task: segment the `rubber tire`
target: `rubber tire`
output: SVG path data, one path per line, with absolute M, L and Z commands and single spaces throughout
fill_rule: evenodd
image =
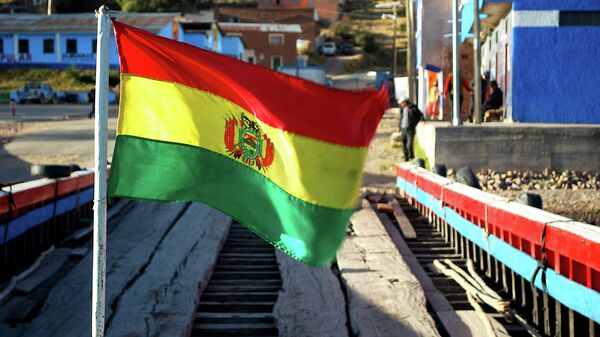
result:
M 416 158 L 415 157 L 414 162 L 418 167 L 425 168 L 425 163 L 424 159 L 420 158 Z
M 432 172 L 443 177 L 447 177 L 447 167 L 443 164 L 435 164 L 433 168 L 432 167 Z
M 525 192 L 516 198 L 515 201 L 516 202 L 536 208 L 541 209 L 543 209 L 543 204 L 541 195 L 533 193 Z
M 71 172 L 81 171 L 82 169 L 79 165 L 75 164 L 70 164 L 72 165 L 69 165 L 71 169 Z
M 33 164 L 30 169 L 31 175 L 49 178 L 54 178 L 69 177 L 72 171 L 72 165 L 51 165 Z
M 467 166 L 466 166 L 459 169 L 456 174 L 456 181 L 462 184 L 481 190 L 481 187 L 479 183 L 477 178 L 471 168 Z

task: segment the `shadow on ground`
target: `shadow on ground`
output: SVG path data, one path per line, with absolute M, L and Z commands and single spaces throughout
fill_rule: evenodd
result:
M 7 152 L 5 148 L 6 144 L 10 143 L 11 139 L 9 138 L 0 139 L 0 164 L 4 170 L 0 178 L 0 184 L 5 185 L 9 185 L 23 181 L 27 181 L 32 179 L 30 172 L 31 163 L 24 161 L 17 157 Z

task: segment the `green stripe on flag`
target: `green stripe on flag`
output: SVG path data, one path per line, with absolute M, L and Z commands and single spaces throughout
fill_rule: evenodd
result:
M 201 201 L 231 216 L 272 244 L 297 259 L 309 265 L 322 266 L 332 261 L 345 235 L 345 227 L 354 209 L 339 209 L 323 207 L 308 203 L 290 195 L 264 176 L 241 163 L 223 155 L 204 149 L 192 146 L 121 135 L 117 137 L 108 187 L 109 196 L 165 201 Z

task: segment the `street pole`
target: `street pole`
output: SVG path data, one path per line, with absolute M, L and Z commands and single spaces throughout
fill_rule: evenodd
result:
M 474 4 L 474 38 L 473 42 L 474 56 L 474 83 L 473 122 L 476 124 L 480 124 L 482 119 L 481 102 L 482 93 L 481 82 L 481 52 L 480 29 L 480 23 L 479 0 L 473 0 Z
M 459 31 L 458 22 L 458 0 L 452 0 L 452 13 L 453 19 L 452 26 L 453 44 L 452 42 L 453 52 L 453 58 L 452 62 L 453 68 L 453 76 L 452 80 L 453 84 L 453 96 L 452 100 L 453 105 L 452 110 L 453 111 L 452 124 L 453 126 L 457 126 L 461 125 L 460 112 L 460 92 L 459 59 L 459 41 L 460 39 L 458 31 Z
M 98 19 L 97 34 L 96 84 L 95 105 L 94 161 L 95 169 L 94 175 L 93 242 L 92 299 L 92 337 L 103 337 L 105 320 L 106 238 L 107 177 L 107 147 L 108 91 L 109 55 L 109 39 L 111 31 L 110 15 L 107 5 L 102 5 L 96 13 Z
M 393 56 L 392 73 L 392 77 L 395 77 L 397 72 L 397 41 L 396 43 L 397 35 L 397 10 L 395 4 L 393 7 L 393 26 L 394 24 L 393 31 Z
M 414 48 L 414 21 L 413 4 L 413 0 L 406 0 L 405 5 L 405 14 L 407 26 L 407 74 L 408 80 L 409 98 L 412 103 L 416 102 L 415 87 L 415 71 Z

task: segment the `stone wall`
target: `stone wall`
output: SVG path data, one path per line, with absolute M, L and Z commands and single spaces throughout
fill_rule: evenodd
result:
M 516 170 L 526 170 L 541 171 L 546 168 L 557 170 L 568 170 L 600 172 L 600 125 L 529 124 L 494 123 L 453 127 L 443 122 L 426 122 L 418 124 L 417 137 L 432 165 L 440 163 L 455 169 L 468 165 L 475 171 L 489 168 L 497 171 Z

